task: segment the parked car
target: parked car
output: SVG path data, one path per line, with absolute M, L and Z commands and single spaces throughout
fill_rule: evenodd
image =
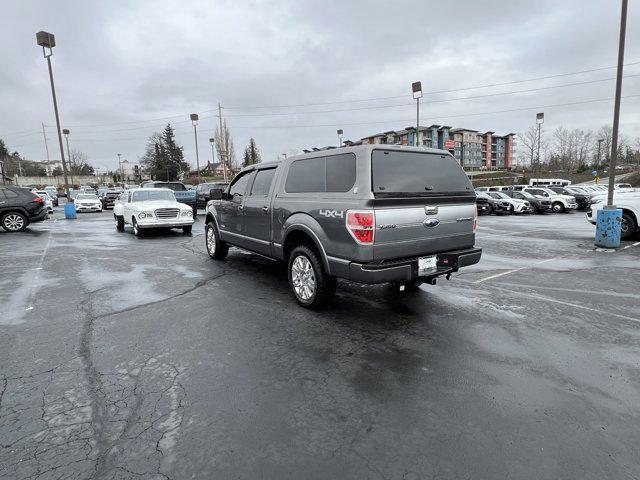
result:
M 475 194 L 469 179 L 453 156 L 448 151 L 387 145 L 367 145 L 310 153 L 285 159 L 281 162 L 262 163 L 245 167 L 224 191 L 216 188 L 211 202 L 207 205 L 205 235 L 207 252 L 212 259 L 221 260 L 225 258 L 231 245 L 286 262 L 290 288 L 295 299 L 302 307 L 319 308 L 335 293 L 337 277 L 370 284 L 392 282 L 398 284 L 400 290 L 425 282 L 435 284 L 437 276 L 447 276 L 461 268 L 480 262 L 481 249 L 474 247 L 476 224 Z
M 512 214 L 532 213 L 533 211 L 531 205 L 527 200 L 523 200 L 511 197 L 504 192 L 487 192 L 487 194 L 496 200 L 499 200 L 507 202 L 510 204 L 510 210 Z
M 486 214 L 487 208 L 488 206 L 488 214 L 494 214 L 498 215 L 509 214 L 511 213 L 511 203 L 507 201 L 494 199 L 485 192 L 476 192 L 476 204 L 478 211 L 479 216 L 482 210 L 482 214 Z
M 616 207 L 622 209 L 621 232 L 621 239 L 626 240 L 630 239 L 639 231 L 640 219 L 640 193 L 635 192 L 631 193 L 615 193 L 613 199 Z M 599 197 L 594 199 L 589 211 L 587 212 L 586 217 L 589 222 L 595 225 L 597 220 L 597 211 L 602 209 L 606 203 L 606 197 Z
M 47 218 L 47 209 L 45 203 L 42 198 L 25 188 L 10 186 L 0 186 L 0 224 L 7 232 L 16 232 L 23 231 L 31 223 L 39 222 Z
M 531 209 L 532 213 L 543 213 L 552 211 L 552 206 L 551 201 L 541 198 L 536 197 L 526 191 L 515 191 L 505 191 L 504 193 L 509 196 L 513 198 L 529 202 Z
M 591 195 L 588 193 L 574 187 L 549 187 L 549 189 L 555 192 L 555 193 L 574 197 L 578 206 L 578 209 L 586 209 L 590 208 L 591 200 Z
M 112 189 L 108 189 L 104 192 L 100 198 L 102 204 L 102 208 L 106 210 L 106 209 L 113 208 L 115 202 L 123 191 L 122 189 L 118 188 L 114 188 Z
M 229 183 L 219 183 L 204 183 L 200 184 L 196 187 L 197 199 L 197 208 L 205 208 L 207 203 L 210 199 L 210 191 L 213 189 L 218 189 L 225 190 Z
M 102 212 L 102 204 L 98 198 L 95 194 L 83 193 L 78 193 L 74 200 L 75 206 L 77 212 Z
M 117 230 L 123 231 L 126 223 L 132 225 L 135 236 L 142 236 L 144 231 L 149 229 L 174 228 L 182 228 L 184 233 L 191 233 L 194 221 L 191 208 L 177 201 L 174 191 L 169 189 L 151 188 L 137 188 L 123 192 L 114 205 L 114 215 Z
M 196 202 L 197 198 L 196 190 L 189 190 L 183 183 L 177 182 L 150 181 L 143 184 L 143 188 L 167 188 L 173 191 L 177 201 L 184 204 L 189 205 L 192 209 L 193 218 L 195 218 L 197 214 Z
M 42 190 L 37 190 L 32 193 L 34 193 L 42 198 L 45 203 L 46 208 L 48 213 L 53 213 L 53 201 L 46 191 Z
M 55 206 L 59 206 L 58 192 L 57 188 L 56 188 L 52 186 L 46 186 L 43 190 L 48 194 L 52 201 L 54 207 Z
M 574 196 L 561 194 L 557 193 L 549 188 L 535 187 L 528 187 L 522 190 L 538 197 L 550 200 L 552 205 L 552 211 L 556 213 L 562 213 L 568 210 L 574 210 L 578 208 L 578 205 Z

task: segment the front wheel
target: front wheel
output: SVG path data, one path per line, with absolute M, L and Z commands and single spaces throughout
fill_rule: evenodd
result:
M 0 221 L 1 224 L 4 229 L 9 232 L 20 232 L 25 230 L 29 222 L 25 215 L 19 212 L 10 212 L 4 215 L 3 215 Z
M 325 306 L 328 300 L 334 295 L 336 286 L 336 277 L 328 275 L 324 270 L 323 266 L 316 252 L 311 248 L 305 245 L 301 245 L 294 248 L 289 257 L 288 268 L 288 278 L 291 290 L 298 304 L 306 308 L 315 309 L 319 309 Z
M 124 231 L 125 227 L 124 220 L 123 216 L 116 216 L 114 213 L 114 215 L 116 219 L 116 229 L 119 231 Z
M 132 220 L 133 232 L 136 237 L 140 237 L 143 236 L 143 231 L 138 225 L 138 224 L 134 217 Z
M 197 215 L 197 206 L 193 206 L 192 208 L 193 214 L 193 219 L 196 219 Z
M 554 202 L 552 205 L 552 209 L 554 213 L 563 213 L 565 210 L 564 205 L 560 202 Z
M 192 232 L 192 225 L 188 225 L 190 226 L 186 226 L 182 227 L 182 230 L 184 234 L 191 234 Z
M 621 239 L 626 240 L 630 239 L 634 234 L 636 232 L 637 226 L 635 219 L 631 215 L 627 213 L 623 213 L 621 223 Z
M 208 255 L 213 259 L 218 260 L 224 260 L 228 253 L 229 246 L 220 239 L 218 230 L 214 222 L 212 220 L 206 224 L 205 231 L 206 246 Z

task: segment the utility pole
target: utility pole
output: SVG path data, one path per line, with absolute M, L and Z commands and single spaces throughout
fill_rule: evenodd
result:
M 45 127 L 44 123 L 42 123 L 42 130 L 45 148 L 46 152 L 47 166 L 47 170 L 49 174 L 52 174 L 51 170 L 50 159 L 47 140 L 46 136 Z
M 219 131 L 220 137 L 221 159 L 223 167 L 224 182 L 227 183 L 228 181 L 225 156 L 226 158 L 226 136 L 223 130 L 223 125 L 221 105 L 222 104 L 218 103 L 220 132 Z
M 70 198 L 69 193 L 69 189 L 67 175 L 67 169 L 64 152 L 60 123 L 57 101 L 51 63 L 50 58 L 52 54 L 52 49 L 55 45 L 55 36 L 47 32 L 41 31 L 36 34 L 37 44 L 43 48 L 43 55 L 47 60 L 50 82 L 52 93 L 57 130 L 65 183 L 66 194 L 68 199 Z M 46 49 L 50 52 L 47 54 Z
M 123 169 L 121 163 L 121 153 L 117 153 L 118 158 L 118 162 L 120 174 L 120 179 L 123 186 L 124 188 L 124 182 Z M 168 178 L 167 179 L 168 181 Z
M 627 12 L 628 0 L 622 0 L 621 13 L 618 56 L 616 85 L 614 105 L 614 114 L 612 134 L 611 157 L 609 168 L 608 197 L 607 206 L 613 209 L 613 198 L 615 179 L 615 172 L 617 156 L 620 104 L 623 70 L 626 29 Z

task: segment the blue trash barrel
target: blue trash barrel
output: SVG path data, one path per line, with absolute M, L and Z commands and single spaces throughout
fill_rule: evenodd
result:
M 619 248 L 621 241 L 621 231 L 622 209 L 607 209 L 606 207 L 597 211 L 595 243 L 596 247 L 611 248 Z
M 65 218 L 68 219 L 76 219 L 77 217 L 75 204 L 73 203 L 67 203 L 64 208 L 65 214 Z

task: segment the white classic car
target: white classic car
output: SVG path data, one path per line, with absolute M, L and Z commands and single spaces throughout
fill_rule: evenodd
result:
M 74 202 L 77 212 L 87 211 L 91 211 L 102 212 L 102 205 L 100 201 L 95 194 L 83 193 L 79 193 L 74 197 Z
M 119 231 L 123 231 L 126 223 L 132 225 L 135 236 L 141 236 L 144 230 L 163 228 L 182 228 L 184 233 L 190 233 L 194 222 L 192 208 L 184 204 L 177 202 L 173 190 L 161 188 L 135 188 L 123 192 L 114 204 L 114 217 L 116 221 L 116 227 Z

